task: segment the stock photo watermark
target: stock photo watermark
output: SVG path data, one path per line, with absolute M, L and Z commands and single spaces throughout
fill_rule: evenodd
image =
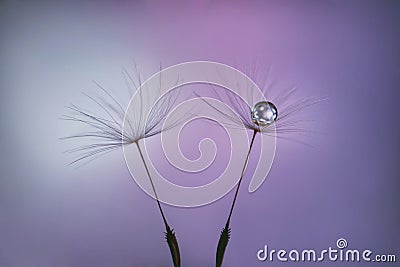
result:
M 267 101 L 261 90 L 251 78 L 233 67 L 220 63 L 204 61 L 195 61 L 175 65 L 159 71 L 144 82 L 140 86 L 131 99 L 127 109 L 123 125 L 123 136 L 131 136 L 132 127 L 129 122 L 130 116 L 139 106 L 141 111 L 140 115 L 146 120 L 152 115 L 152 109 L 164 95 L 190 84 L 206 84 L 221 87 L 240 98 L 250 107 L 254 106 L 253 100 Z M 178 185 L 171 182 L 160 173 L 153 164 L 147 152 L 145 139 L 143 143 L 144 147 L 142 156 L 149 165 L 149 172 L 152 173 L 154 186 L 156 187 L 159 200 L 170 205 L 182 207 L 193 207 L 205 205 L 218 200 L 232 190 L 238 182 L 240 177 L 236 174 L 240 172 L 249 146 L 249 142 L 245 126 L 238 123 L 237 128 L 223 127 L 228 135 L 231 145 L 231 152 L 228 164 L 222 174 L 209 183 L 201 186 L 187 187 Z M 188 160 L 179 149 L 179 138 L 182 127 L 168 127 L 186 115 L 193 112 L 193 106 L 197 107 L 196 118 L 205 118 L 218 122 L 224 121 L 226 113 L 233 118 L 240 116 L 220 100 L 196 97 L 182 103 L 169 113 L 162 128 L 169 131 L 161 131 L 163 151 L 167 159 L 175 168 L 185 172 L 199 172 L 211 165 L 217 153 L 215 143 L 209 139 L 205 139 L 198 145 L 201 157 L 195 160 Z M 269 126 L 270 136 L 260 134 L 261 152 L 248 189 L 250 193 L 256 191 L 262 184 L 268 175 L 274 159 L 276 147 L 275 126 L 272 122 Z M 135 163 L 141 160 L 135 151 L 124 148 L 125 161 L 132 176 L 141 189 L 154 198 L 155 194 L 145 174 L 145 170 Z M 141 102 L 147 100 L 146 106 Z M 158 92 L 154 92 L 154 88 L 158 88 Z
M 277 249 L 270 249 L 266 244 L 263 249 L 262 249 L 257 252 L 257 259 L 262 262 L 321 262 L 325 261 L 336 262 L 370 262 L 393 263 L 397 261 L 396 255 L 393 253 L 379 254 L 375 254 L 372 250 L 368 249 L 361 250 L 353 248 L 349 248 L 347 240 L 343 238 L 339 238 L 336 242 L 336 247 L 329 246 L 328 248 L 320 250 L 312 249 L 301 249 L 303 250 L 293 249 L 289 250 L 283 249 L 275 250 Z

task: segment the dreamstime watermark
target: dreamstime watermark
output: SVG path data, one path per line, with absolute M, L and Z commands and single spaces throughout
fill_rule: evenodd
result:
M 242 129 L 235 129 L 226 126 L 221 122 L 224 118 L 224 114 L 234 114 L 231 116 L 239 116 L 227 105 L 221 101 L 209 98 L 206 104 L 203 97 L 195 97 L 180 104 L 168 114 L 166 120 L 168 125 L 172 125 L 188 114 L 193 113 L 193 107 L 197 107 L 197 112 L 193 118 L 206 118 L 220 124 L 225 130 L 229 138 L 231 146 L 229 161 L 223 172 L 211 182 L 205 185 L 189 187 L 175 184 L 160 174 L 149 157 L 146 146 L 146 140 L 143 140 L 144 146 L 143 155 L 149 166 L 157 192 L 159 200 L 170 205 L 185 207 L 194 207 L 208 204 L 219 199 L 231 191 L 240 179 L 239 175 L 249 146 L 247 131 L 243 125 Z M 177 88 L 192 84 L 209 84 L 238 95 L 250 108 L 254 105 L 253 101 L 266 101 L 265 97 L 255 82 L 246 75 L 233 67 L 220 63 L 204 61 L 195 61 L 175 65 L 161 70 L 142 83 L 131 99 L 125 114 L 123 129 L 123 136 L 128 136 L 131 129 L 127 118 L 140 108 L 140 116 L 148 117 L 156 103 L 164 96 Z M 179 147 L 179 138 L 182 128 L 165 126 L 170 130 L 161 132 L 163 152 L 169 163 L 179 170 L 186 172 L 200 172 L 207 168 L 213 163 L 216 153 L 216 146 L 212 139 L 206 138 L 199 143 L 200 158 L 194 160 L 190 160 L 184 156 Z M 274 159 L 276 144 L 276 136 L 260 135 L 261 147 L 260 155 L 249 186 L 249 192 L 253 192 L 259 188 L 267 176 Z M 141 189 L 154 198 L 155 196 L 144 169 L 137 163 L 140 159 L 138 153 L 129 146 L 123 147 L 126 162 L 131 175 Z M 271 131 L 275 131 L 274 125 L 269 125 Z M 216 108 L 221 112 L 215 112 Z
M 396 262 L 396 254 L 374 254 L 372 250 L 368 249 L 362 250 L 348 248 L 348 244 L 347 240 L 343 238 L 339 238 L 336 243 L 336 247 L 329 247 L 323 250 L 305 249 L 301 250 L 293 249 L 289 251 L 284 249 L 274 250 L 276 249 L 269 249 L 267 245 L 262 249 L 257 252 L 257 259 L 263 262 L 267 261 L 272 262 L 276 261 L 279 262 L 320 262 L 324 261 L 341 262 Z

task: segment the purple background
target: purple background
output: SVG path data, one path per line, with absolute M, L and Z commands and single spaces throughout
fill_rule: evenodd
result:
M 125 91 L 121 67 L 131 68 L 133 59 L 149 73 L 156 71 L 160 62 L 165 66 L 192 60 L 211 60 L 241 67 L 256 62 L 273 67 L 274 77 L 283 83 L 299 86 L 299 95 L 325 97 L 329 100 L 304 111 L 303 115 L 315 120 L 310 129 L 319 133 L 299 137 L 295 134 L 289 138 L 299 138 L 313 147 L 278 139 L 276 159 L 267 181 L 253 195 L 241 190 L 232 223 L 232 236 L 223 266 L 268 266 L 353 265 L 346 263 L 264 263 L 256 261 L 256 252 L 266 244 L 276 249 L 323 249 L 334 245 L 338 238 L 345 237 L 351 248 L 370 249 L 377 253 L 395 253 L 400 258 L 399 223 L 398 171 L 399 147 L 398 104 L 400 77 L 400 4 L 394 1 L 257 1 L 251 3 L 235 1 L 195 1 L 169 3 L 115 1 L 91 1 L 59 4 L 39 1 L 1 1 L 0 6 L 0 83 L 1 119 L 0 146 L 0 266 L 139 266 L 171 266 L 170 256 L 162 234 L 164 230 L 154 201 L 139 189 L 130 177 L 121 151 L 114 152 L 78 169 L 66 165 L 69 159 L 62 151 L 69 147 L 57 139 L 75 129 L 58 119 L 70 102 L 86 105 L 80 91 L 96 91 L 91 79 L 98 81 L 117 94 Z M 209 206 L 187 209 L 164 206 L 170 223 L 176 229 L 182 254 L 182 266 L 213 266 L 216 244 L 233 195 L 232 193 Z M 199 124 L 186 134 L 197 132 L 196 138 L 214 137 L 219 147 L 226 145 L 223 131 L 208 132 L 198 131 Z M 186 137 L 181 144 L 189 157 L 196 157 L 196 142 Z M 225 162 L 222 157 L 210 171 L 219 172 Z M 208 172 L 203 182 L 207 182 L 212 173 Z M 249 164 L 248 175 L 255 165 Z M 251 158 L 258 156 L 256 149 Z

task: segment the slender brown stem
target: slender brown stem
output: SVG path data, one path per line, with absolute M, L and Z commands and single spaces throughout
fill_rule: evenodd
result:
M 246 157 L 241 174 L 236 190 L 232 204 L 226 224 L 224 228 L 222 229 L 217 247 L 216 258 L 216 267 L 221 267 L 223 262 L 224 255 L 230 238 L 231 230 L 229 226 L 234 207 L 236 202 L 241 183 L 245 172 L 251 150 L 252 149 L 256 134 L 257 134 L 257 130 L 254 130 L 249 149 L 247 153 Z
M 158 205 L 161 215 L 165 225 L 168 227 L 169 227 L 166 219 L 161 206 L 156 190 L 152 179 L 148 168 L 146 163 L 141 149 L 138 142 L 135 142 L 135 143 L 137 147 L 142 160 L 146 171 L 151 184 L 152 189 Z
M 152 189 L 155 197 L 166 229 L 165 236 L 167 242 L 170 249 L 171 254 L 174 265 L 174 267 L 180 267 L 180 253 L 177 239 L 173 229 L 171 229 L 167 222 L 160 203 L 155 187 L 148 168 L 146 163 L 141 149 L 138 142 L 139 141 L 135 142 L 135 143 L 137 147 L 145 168 L 149 179 L 151 184 Z
M 228 228 L 233 211 L 235 205 L 239 190 L 247 165 L 249 157 L 251 150 L 252 149 L 256 134 L 257 134 L 257 130 L 254 130 L 250 145 L 242 170 L 239 182 L 238 183 L 232 204 L 228 218 L 226 224 L 226 228 Z

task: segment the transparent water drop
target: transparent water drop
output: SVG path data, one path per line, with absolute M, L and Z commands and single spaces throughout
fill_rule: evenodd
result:
M 278 114 L 277 108 L 276 107 L 273 103 L 266 101 L 262 101 L 257 103 L 253 107 L 251 115 L 254 122 L 255 123 L 260 126 L 266 126 L 276 121 Z

